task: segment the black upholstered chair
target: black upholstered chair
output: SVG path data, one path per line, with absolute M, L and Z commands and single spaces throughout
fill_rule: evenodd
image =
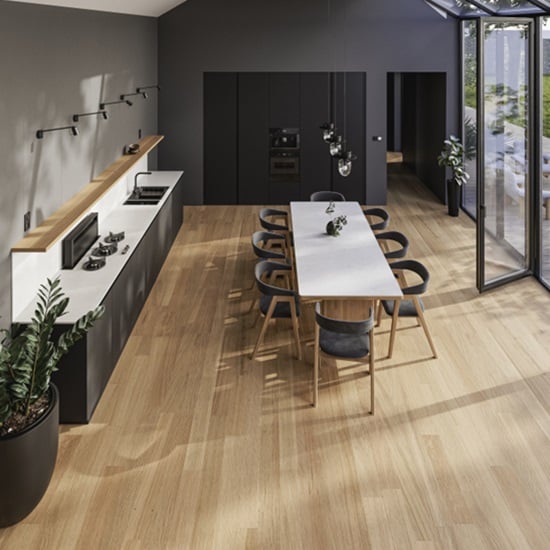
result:
M 259 213 L 259 221 L 261 226 L 268 231 L 289 231 L 288 220 L 288 212 L 279 209 L 267 208 L 262 208 Z
M 345 196 L 341 193 L 334 191 L 318 191 L 310 194 L 310 201 L 346 201 Z
M 291 270 L 291 266 L 282 263 L 269 260 L 265 260 L 258 263 L 255 267 L 255 274 L 256 284 L 260 294 L 259 306 L 260 314 L 264 316 L 264 321 L 261 329 L 254 349 L 251 358 L 254 359 L 263 340 L 270 319 L 285 318 L 291 319 L 297 348 L 297 355 L 298 359 L 302 358 L 299 334 L 298 322 L 298 318 L 300 314 L 300 306 L 297 293 L 292 289 L 284 288 L 276 285 L 277 279 L 276 275 L 281 275 L 287 273 Z
M 386 259 L 393 259 L 404 258 L 408 252 L 409 244 L 408 238 L 402 233 L 395 231 L 386 231 L 388 232 L 376 233 L 375 236 L 383 251 Z
M 330 318 L 321 313 L 320 303 L 315 304 L 315 339 L 314 360 L 313 405 L 317 405 L 318 397 L 319 368 L 322 354 L 333 357 L 351 360 L 369 358 L 369 373 L 371 377 L 371 402 L 370 413 L 374 414 L 374 358 L 370 352 L 373 348 L 373 338 L 374 316 L 372 310 L 368 319 L 355 321 Z
M 401 290 L 406 298 L 397 300 L 381 300 L 378 309 L 378 325 L 380 321 L 382 307 L 392 320 L 388 353 L 388 357 L 392 356 L 398 317 L 408 317 L 417 318 L 418 326 L 422 326 L 435 359 L 437 355 L 434 344 L 428 329 L 424 314 L 424 305 L 420 297 L 427 289 L 430 277 L 428 270 L 424 265 L 415 260 L 401 260 L 396 262 L 391 263 L 390 266 L 400 282 Z M 415 281 L 411 285 L 410 278 L 415 277 Z
M 363 210 L 364 215 L 366 216 L 370 226 L 373 231 L 385 230 L 388 226 L 390 221 L 390 217 L 388 212 L 382 208 L 376 207 L 368 208 Z
M 279 260 L 290 264 L 290 262 L 286 255 L 281 251 L 284 247 L 286 241 L 285 234 L 266 231 L 256 231 L 252 236 L 252 244 L 253 250 L 256 256 L 261 259 L 268 259 Z M 273 248 L 273 244 L 281 246 Z
M 253 250 L 256 257 L 261 260 L 270 259 L 270 260 L 279 261 L 290 265 L 291 263 L 290 258 L 287 257 L 285 253 L 286 238 L 285 234 L 265 231 L 256 231 L 252 236 L 251 241 Z M 252 285 L 246 290 L 252 290 L 256 284 L 254 278 Z M 290 274 L 286 273 L 286 280 L 289 281 Z M 254 303 L 252 303 L 250 310 L 254 307 Z
M 260 211 L 258 216 L 261 227 L 266 230 L 272 232 L 279 232 L 285 236 L 286 240 L 286 246 L 289 250 L 292 242 L 291 233 L 289 229 L 288 218 L 288 212 L 279 209 L 267 208 L 262 208 Z

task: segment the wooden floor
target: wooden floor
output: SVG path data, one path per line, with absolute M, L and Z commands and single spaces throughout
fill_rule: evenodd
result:
M 319 408 L 311 408 L 312 347 L 305 346 L 304 361 L 295 360 L 289 322 L 271 326 L 264 349 L 256 362 L 248 358 L 260 325 L 252 326 L 256 315 L 249 314 L 252 261 L 250 235 L 257 227 L 257 207 L 185 207 L 185 222 L 91 422 L 85 426 L 62 426 L 58 463 L 49 490 L 37 509 L 18 526 L 0 531 L 1 550 L 52 549 L 150 550 L 271 549 L 549 549 L 550 541 L 550 294 L 531 278 L 479 297 L 475 287 L 474 223 L 464 214 L 455 219 L 408 175 L 391 178 L 389 204 L 391 227 L 409 235 L 412 256 L 427 264 L 433 277 L 425 302 L 427 319 L 440 357 L 434 360 L 420 328 L 398 331 L 393 359 L 384 358 L 390 322 L 385 318 L 377 331 L 377 415 L 368 416 L 369 378 L 353 365 L 326 360 L 322 369 Z M 310 339 L 313 329 L 310 307 L 305 306 L 301 338 Z

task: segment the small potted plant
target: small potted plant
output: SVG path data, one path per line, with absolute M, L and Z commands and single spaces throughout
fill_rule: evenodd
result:
M 15 327 L 12 331 L 2 330 L 4 336 L 0 348 L 0 473 L 0 528 L 17 523 L 34 509 L 47 489 L 56 461 L 58 445 L 59 414 L 57 389 L 50 381 L 52 372 L 56 370 L 60 359 L 89 330 L 104 311 L 103 306 L 99 306 L 82 317 L 54 341 L 54 326 L 58 318 L 66 312 L 69 300 L 62 292 L 59 279 L 49 280 L 39 287 L 36 308 L 31 322 L 19 329 Z
M 333 236 L 339 236 L 340 232 L 347 223 L 347 219 L 345 215 L 340 215 L 335 218 L 327 223 L 326 230 L 327 234 Z
M 464 165 L 464 146 L 456 136 L 452 135 L 448 139 L 444 140 L 444 147 L 437 159 L 439 166 L 451 168 L 452 176 L 447 182 L 448 213 L 452 216 L 458 216 L 459 208 L 460 187 L 468 181 L 469 175 L 466 171 Z

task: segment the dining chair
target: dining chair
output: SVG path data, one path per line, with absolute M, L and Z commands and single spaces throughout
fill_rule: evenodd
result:
M 276 284 L 278 280 L 276 275 L 283 275 L 291 270 L 291 266 L 286 264 L 269 260 L 264 260 L 255 265 L 255 278 L 257 287 L 260 293 L 259 307 L 260 311 L 260 315 L 264 315 L 264 321 L 259 334 L 251 359 L 255 359 L 266 332 L 270 319 L 286 318 L 291 319 L 297 350 L 297 356 L 299 360 L 302 358 L 298 324 L 298 318 L 300 314 L 300 307 L 298 294 L 295 290 L 281 287 Z
M 289 258 L 282 252 L 276 249 L 281 247 L 273 248 L 274 244 L 280 244 L 283 249 L 286 239 L 282 233 L 278 233 L 267 231 L 255 231 L 252 236 L 252 245 L 255 256 L 261 259 L 268 259 L 279 260 L 290 264 Z
M 279 233 L 264 231 L 257 231 L 252 234 L 251 241 L 253 251 L 255 255 L 254 261 L 269 259 L 282 262 L 290 265 L 291 261 L 285 254 L 285 246 L 286 238 L 283 234 Z M 252 285 L 245 290 L 252 290 L 256 285 L 255 278 L 253 278 Z M 250 310 L 254 307 L 254 303 L 252 303 Z
M 385 229 L 388 227 L 390 220 L 390 216 L 388 212 L 384 209 L 379 207 L 374 207 L 372 208 L 368 208 L 363 210 L 364 215 L 366 216 L 370 226 L 373 231 L 377 231 Z M 371 218 L 375 218 L 374 220 Z
M 373 347 L 374 310 L 370 309 L 370 316 L 363 320 L 346 320 L 331 318 L 321 312 L 321 305 L 318 301 L 315 305 L 315 330 L 313 388 L 313 406 L 317 406 L 318 400 L 319 371 L 322 355 L 332 357 L 349 360 L 363 359 L 368 358 L 369 364 L 368 373 L 371 377 L 370 384 L 370 413 L 374 415 L 374 358 L 370 351 Z
M 418 326 L 422 326 L 431 349 L 434 359 L 437 355 L 424 315 L 424 305 L 420 296 L 426 292 L 430 277 L 429 272 L 423 264 L 415 260 L 401 260 L 390 264 L 391 269 L 399 280 L 402 292 L 406 299 L 388 300 L 380 300 L 377 315 L 377 324 L 380 324 L 381 312 L 382 308 L 392 318 L 388 354 L 388 358 L 392 357 L 395 336 L 398 317 L 413 317 L 417 319 Z M 412 276 L 415 280 L 413 284 L 407 281 Z
M 408 251 L 409 245 L 409 240 L 403 233 L 396 231 L 386 231 L 388 232 L 376 233 L 375 236 L 383 251 L 386 259 L 396 259 L 405 257 Z
M 261 209 L 258 215 L 261 227 L 266 230 L 272 232 L 279 232 L 286 237 L 285 246 L 289 251 L 290 249 L 292 241 L 291 234 L 288 222 L 288 211 L 266 207 Z
M 338 202 L 346 200 L 344 194 L 334 191 L 318 191 L 310 194 L 310 201 L 336 201 Z

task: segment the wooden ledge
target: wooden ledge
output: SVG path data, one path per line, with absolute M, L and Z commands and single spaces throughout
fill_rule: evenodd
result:
M 160 135 L 146 136 L 139 141 L 140 147 L 139 153 L 133 154 L 126 154 L 118 159 L 77 193 L 39 226 L 31 231 L 12 248 L 11 252 L 46 252 L 63 234 L 72 225 L 104 195 L 112 186 L 118 180 L 135 165 L 137 161 L 157 146 L 164 137 Z

